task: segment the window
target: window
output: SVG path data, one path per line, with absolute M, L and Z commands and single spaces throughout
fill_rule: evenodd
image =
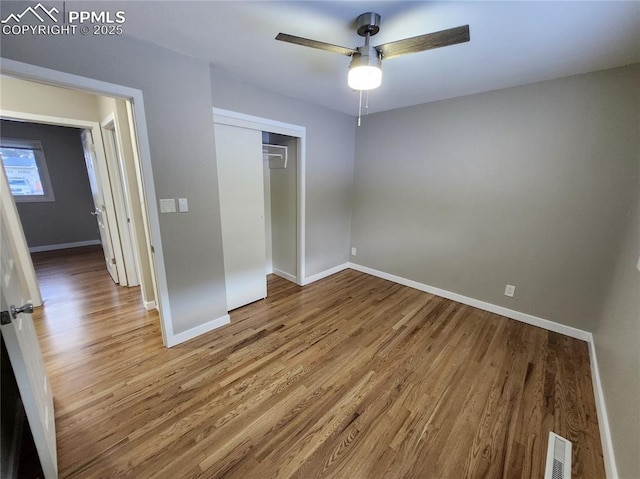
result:
M 0 157 L 2 161 L 12 194 L 17 202 L 55 201 L 41 142 L 36 140 L 0 138 Z

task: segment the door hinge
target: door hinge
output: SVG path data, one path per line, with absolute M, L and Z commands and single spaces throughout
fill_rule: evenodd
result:
M 115 265 L 116 263 L 116 262 L 115 258 L 111 258 L 111 263 Z
M 0 314 L 0 324 L 3 325 L 10 324 L 11 322 L 11 317 L 8 311 L 1 311 Z

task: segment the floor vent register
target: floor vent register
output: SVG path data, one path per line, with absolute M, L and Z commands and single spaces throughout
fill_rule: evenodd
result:
M 546 465 L 544 479 L 571 479 L 571 457 L 572 443 L 566 439 L 550 431 L 547 453 Z

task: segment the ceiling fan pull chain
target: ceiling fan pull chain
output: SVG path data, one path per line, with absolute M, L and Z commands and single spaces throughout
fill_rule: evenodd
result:
M 358 120 L 357 125 L 360 126 L 361 124 L 361 119 L 362 101 L 362 90 L 360 90 L 359 93 L 359 103 Z
M 368 91 L 367 89 L 365 99 L 366 97 L 365 104 L 365 115 L 368 115 L 369 101 L 369 89 Z

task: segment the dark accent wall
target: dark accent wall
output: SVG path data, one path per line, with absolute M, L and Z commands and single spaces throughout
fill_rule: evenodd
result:
M 16 203 L 29 247 L 33 247 L 95 240 L 99 240 L 99 233 L 96 220 L 90 213 L 94 208 L 84 157 L 82 144 L 80 136 L 81 130 L 74 128 L 2 120 L 0 124 L 0 135 L 9 138 L 40 140 L 42 144 L 55 198 L 54 202 L 28 202 Z

